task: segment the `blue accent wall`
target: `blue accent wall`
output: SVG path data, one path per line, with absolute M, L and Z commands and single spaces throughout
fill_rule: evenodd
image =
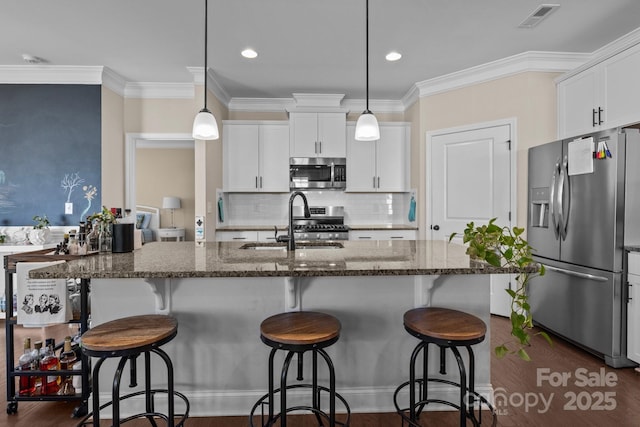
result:
M 0 226 L 30 226 L 34 215 L 47 215 L 52 225 L 75 225 L 84 217 L 101 209 L 101 85 L 17 85 L 0 85 Z M 66 202 L 73 203 L 73 214 L 65 214 Z

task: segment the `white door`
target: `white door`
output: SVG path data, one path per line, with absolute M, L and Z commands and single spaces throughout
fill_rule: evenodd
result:
M 430 166 L 431 200 L 428 207 L 430 222 L 428 226 L 431 239 L 438 240 L 446 239 L 455 232 L 461 235 L 467 223 L 473 221 L 477 226 L 486 223 L 493 218 L 497 218 L 497 224 L 511 226 L 510 212 L 511 200 L 511 153 L 510 148 L 511 124 L 490 126 L 482 126 L 469 130 L 445 132 L 432 134 L 430 138 L 431 153 L 429 161 Z M 491 310 L 493 314 L 508 315 L 510 311 L 508 294 L 503 290 L 509 286 L 510 277 L 506 275 L 497 275 L 491 277 Z

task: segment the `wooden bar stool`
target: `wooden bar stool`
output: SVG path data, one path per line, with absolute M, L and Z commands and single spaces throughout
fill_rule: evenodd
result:
M 260 326 L 261 340 L 272 348 L 269 358 L 269 379 L 268 392 L 255 403 L 250 414 L 250 426 L 254 426 L 253 421 L 255 412 L 259 405 L 262 409 L 261 426 L 273 426 L 280 419 L 279 427 L 287 427 L 287 413 L 294 411 L 308 411 L 314 414 L 318 422 L 322 426 L 322 418 L 328 420 L 330 427 L 338 425 L 348 426 L 350 421 L 350 409 L 345 399 L 335 391 L 335 373 L 333 362 L 323 349 L 333 344 L 339 339 L 341 325 L 338 319 L 325 313 L 300 311 L 278 314 L 265 319 Z M 298 355 L 297 380 L 303 382 L 303 354 L 308 351 L 312 351 L 312 373 L 311 384 L 305 383 L 287 384 L 288 370 L 294 355 Z M 287 389 L 311 388 L 311 405 L 302 405 L 287 407 Z M 278 350 L 285 350 L 286 354 L 280 376 L 280 388 L 274 388 L 274 356 Z M 325 360 L 329 373 L 329 387 L 318 385 L 318 354 Z M 347 414 L 345 422 L 336 421 L 336 399 L 342 402 Z M 323 392 L 328 394 L 329 402 L 329 413 L 321 408 L 321 396 Z M 278 393 L 280 397 L 280 413 L 275 414 L 275 397 Z M 269 409 L 265 420 L 265 405 Z
M 87 356 L 98 358 L 93 369 L 92 378 L 93 404 L 92 411 L 77 426 L 91 425 L 100 426 L 100 410 L 112 405 L 112 426 L 117 426 L 137 418 L 147 418 L 152 426 L 156 426 L 156 419 L 163 419 L 169 427 L 182 426 L 188 417 L 190 404 L 184 395 L 174 390 L 173 366 L 170 358 L 160 347 L 174 338 L 177 333 L 178 322 L 175 318 L 164 315 L 143 315 L 123 318 L 107 322 L 89 330 L 81 336 L 82 350 Z M 99 389 L 99 371 L 104 361 L 110 358 L 120 358 L 114 378 L 112 389 L 112 400 L 100 406 Z M 130 387 L 137 387 L 137 370 L 136 363 L 137 357 L 144 353 L 145 362 L 145 390 L 120 396 L 120 384 L 123 371 L 128 360 L 130 367 Z M 165 364 L 167 371 L 167 389 L 151 389 L 151 353 L 158 355 Z M 120 401 L 139 395 L 145 396 L 145 412 L 129 416 L 123 419 L 120 418 Z M 160 413 L 155 408 L 155 394 L 167 394 L 167 414 Z M 180 397 L 185 405 L 185 414 L 175 414 L 174 396 Z
M 410 361 L 410 378 L 396 389 L 394 396 L 394 403 L 397 411 L 410 426 L 419 426 L 418 419 L 425 406 L 430 403 L 444 404 L 458 409 L 460 414 L 460 427 L 466 426 L 469 418 L 475 427 L 482 424 L 481 414 L 483 403 L 492 413 L 492 425 L 496 426 L 497 420 L 494 407 L 483 397 L 476 393 L 474 380 L 475 370 L 475 361 L 472 346 L 484 341 L 486 333 L 486 325 L 482 320 L 470 314 L 451 309 L 431 307 L 423 307 L 407 311 L 404 315 L 404 326 L 408 333 L 422 341 L 414 348 Z M 459 383 L 439 378 L 428 378 L 428 354 L 429 344 L 438 345 L 440 352 L 440 374 L 446 375 L 446 349 L 450 349 L 456 358 L 460 377 Z M 428 382 L 436 382 L 455 386 L 459 388 L 459 403 L 438 399 L 428 398 Z M 409 391 L 409 406 L 402 409 L 398 403 L 398 393 L 408 385 Z M 468 379 L 464 362 L 457 347 L 466 347 L 468 354 L 469 372 Z M 421 351 L 423 355 L 422 365 L 423 375 L 422 379 L 416 379 L 416 363 Z M 416 402 L 416 388 L 420 389 L 420 398 Z M 475 401 L 479 402 L 477 418 L 475 414 Z

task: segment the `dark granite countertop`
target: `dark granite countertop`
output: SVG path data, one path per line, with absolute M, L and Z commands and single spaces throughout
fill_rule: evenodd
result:
M 255 243 L 251 245 L 260 245 L 261 249 L 242 249 L 243 243 L 233 242 L 209 242 L 199 248 L 192 242 L 152 242 L 130 253 L 92 255 L 30 272 L 31 278 L 187 278 L 210 277 L 270 277 L 414 275 L 485 274 L 514 272 L 509 270 L 471 261 L 465 253 L 465 247 L 443 241 L 403 240 L 399 241 L 340 241 L 341 248 L 310 248 L 311 241 L 308 248 L 299 248 L 293 252 L 288 252 L 283 248 L 273 248 L 277 244 Z
M 624 250 L 628 251 L 629 252 L 640 252 L 640 245 L 630 245 L 628 246 L 624 246 Z

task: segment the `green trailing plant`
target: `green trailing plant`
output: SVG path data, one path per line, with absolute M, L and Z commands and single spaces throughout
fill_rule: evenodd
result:
M 36 215 L 32 218 L 32 220 L 37 223 L 33 226 L 33 229 L 44 229 L 49 227 L 50 223 L 46 215 L 41 216 L 37 215 Z
M 114 214 L 110 210 L 103 206 L 101 212 L 94 213 L 88 217 L 88 221 L 92 221 L 96 220 L 103 224 L 112 224 L 116 222 L 116 218 Z
M 494 349 L 496 356 L 501 358 L 509 354 L 516 354 L 522 359 L 527 361 L 531 360 L 526 350 L 531 344 L 531 336 L 540 335 L 552 346 L 552 341 L 547 333 L 543 331 L 532 333 L 533 324 L 528 299 L 527 287 L 531 278 L 545 273 L 544 266 L 534 262 L 532 255 L 533 249 L 523 237 L 524 229 L 516 227 L 502 227 L 495 224 L 496 218 L 492 218 L 487 225 L 476 226 L 473 222 L 468 223 L 463 233 L 463 243 L 468 244 L 466 252 L 472 259 L 483 261 L 495 267 L 509 268 L 515 272 L 516 289 L 505 289 L 511 299 L 511 334 L 513 342 L 503 343 Z M 449 239 L 450 242 L 458 233 L 452 233 Z

